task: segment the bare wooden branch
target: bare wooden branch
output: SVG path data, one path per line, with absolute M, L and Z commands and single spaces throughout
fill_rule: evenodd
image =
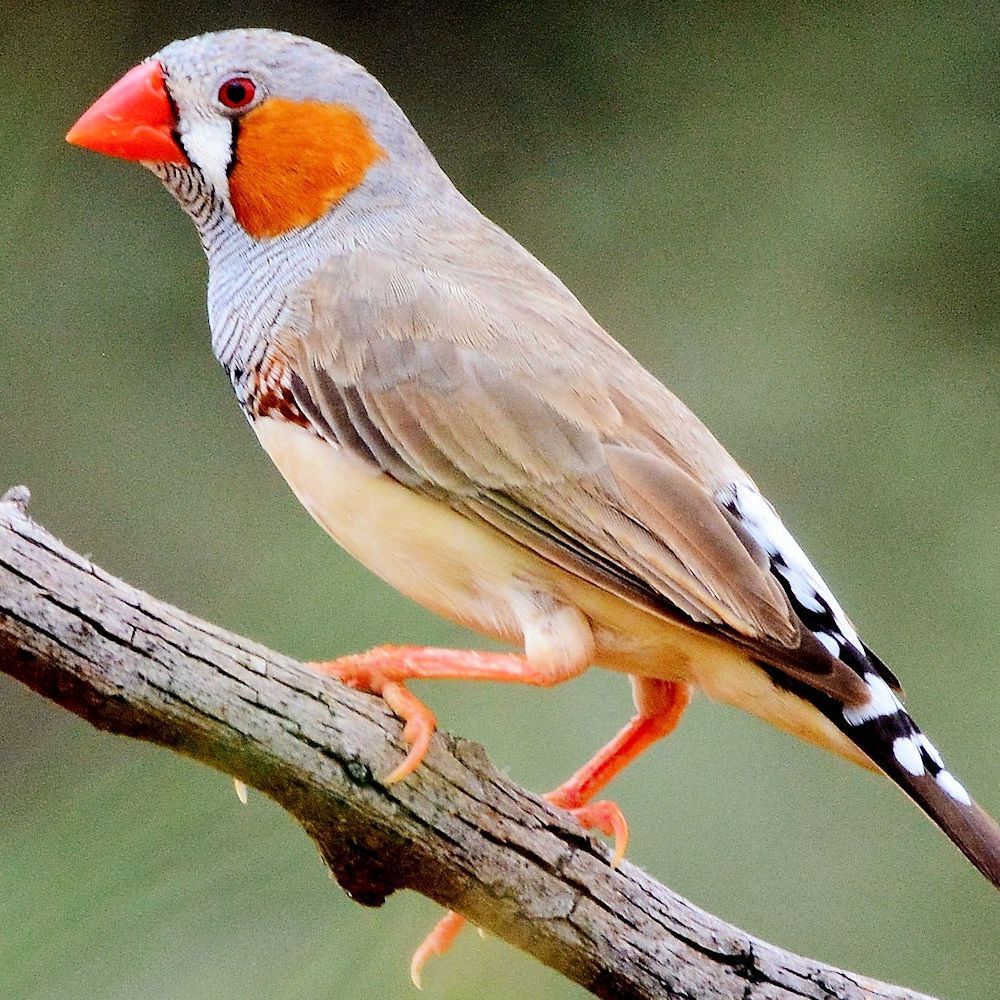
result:
M 601 998 L 738 1000 L 915 1000 L 922 995 L 802 958 L 765 943 L 695 907 L 628 863 L 611 870 L 608 849 L 583 833 L 573 820 L 496 772 L 477 745 L 438 734 L 425 763 L 411 778 L 389 789 L 377 780 L 400 760 L 400 725 L 378 700 L 323 678 L 294 661 L 173 608 L 111 576 L 68 548 L 26 515 L 27 490 L 20 486 L 0 499 L 0 669 L 103 730 L 147 740 L 207 763 L 271 795 L 304 826 L 342 887 L 358 902 L 376 906 L 398 888 L 414 889 L 528 952 Z

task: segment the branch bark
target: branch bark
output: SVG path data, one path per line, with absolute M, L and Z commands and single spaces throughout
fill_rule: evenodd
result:
M 400 725 L 379 700 L 334 683 L 286 657 L 178 610 L 118 580 L 58 541 L 25 513 L 29 492 L 18 486 L 0 499 L 0 669 L 99 728 L 174 749 L 231 775 L 273 797 L 303 825 L 345 892 L 362 904 L 378 905 L 399 888 L 415 889 L 531 954 L 599 997 L 634 1000 L 665 998 L 743 1000 L 928 1000 L 922 995 L 788 953 L 703 912 L 628 863 L 612 871 L 607 848 L 581 832 L 572 819 L 496 772 L 478 745 L 439 733 L 424 764 L 410 779 L 388 788 L 377 779 L 401 759 Z

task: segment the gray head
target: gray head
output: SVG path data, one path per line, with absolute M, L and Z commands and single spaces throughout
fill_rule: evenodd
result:
M 448 190 L 451 186 L 406 118 L 378 81 L 354 61 L 320 43 L 286 33 L 262 29 L 225 31 L 172 42 L 130 73 L 98 101 L 70 133 L 70 140 L 108 153 L 142 161 L 158 175 L 195 220 L 205 240 L 210 231 L 237 226 L 253 240 L 269 240 L 310 228 L 336 212 L 346 217 L 384 205 L 423 200 Z

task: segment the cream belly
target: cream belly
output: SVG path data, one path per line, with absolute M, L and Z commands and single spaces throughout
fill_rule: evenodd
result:
M 868 760 L 819 712 L 803 700 L 775 687 L 766 674 L 730 643 L 654 615 L 551 564 L 486 525 L 469 520 L 444 505 L 400 485 L 360 459 L 288 421 L 264 417 L 253 422 L 258 439 L 305 508 L 344 549 L 383 580 L 424 607 L 456 623 L 515 646 L 524 646 L 523 606 L 531 594 L 543 594 L 579 610 L 589 622 L 594 641 L 594 659 L 602 666 L 626 673 L 691 683 L 714 699 L 740 707 L 801 738 L 864 764 Z
M 452 621 L 516 646 L 524 641 L 518 612 L 526 594 L 542 592 L 580 608 L 593 625 L 599 651 L 614 661 L 604 665 L 630 672 L 650 673 L 649 659 L 663 643 L 663 625 L 658 619 L 552 565 L 490 527 L 465 518 L 444 505 L 402 486 L 356 457 L 287 422 L 262 417 L 253 424 L 259 440 L 306 509 L 343 548 L 382 579 L 424 607 Z

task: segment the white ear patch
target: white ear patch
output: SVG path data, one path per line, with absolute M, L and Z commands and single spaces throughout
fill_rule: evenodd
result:
M 192 164 L 198 168 L 220 199 L 229 200 L 229 188 L 227 171 L 232 153 L 233 127 L 229 119 L 216 115 L 208 117 L 197 116 L 192 120 L 182 121 L 179 130 L 180 140 Z

